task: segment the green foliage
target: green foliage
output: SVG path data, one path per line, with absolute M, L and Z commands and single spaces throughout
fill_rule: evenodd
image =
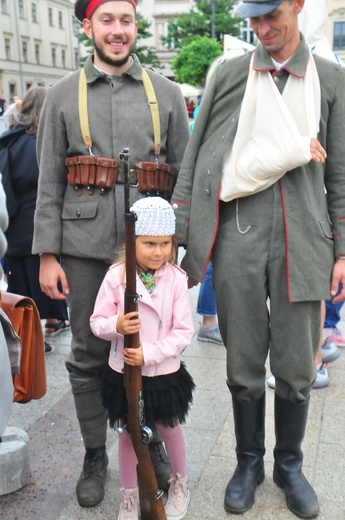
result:
M 237 37 L 240 33 L 240 19 L 232 14 L 232 9 L 235 2 L 227 0 L 197 0 L 197 6 L 190 11 L 179 16 L 176 21 L 170 20 L 168 24 L 168 33 L 166 37 L 162 37 L 163 42 L 168 48 L 175 49 L 181 49 L 191 41 L 196 36 L 207 36 L 212 37 L 212 24 L 214 29 L 215 39 L 222 43 L 224 34 L 229 34 Z M 212 16 L 212 6 L 214 9 L 214 16 Z
M 150 24 L 140 13 L 136 13 L 136 18 L 138 22 L 138 30 L 137 43 L 135 49 L 135 53 L 138 57 L 141 63 L 141 64 L 152 67 L 161 70 L 162 66 L 158 57 L 155 52 L 154 47 L 144 46 L 146 45 L 140 45 L 142 40 L 149 38 L 153 35 L 149 31 Z
M 175 80 L 179 83 L 188 83 L 192 85 L 204 85 L 207 73 L 211 64 L 216 58 L 222 54 L 222 47 L 220 43 L 206 36 L 195 36 L 187 45 L 183 47 L 172 61 L 171 65 L 173 70 L 176 72 Z
M 142 45 L 140 45 L 141 41 L 152 36 L 152 35 L 149 31 L 150 24 L 140 13 L 136 13 L 136 18 L 138 22 L 138 28 L 137 43 L 134 51 L 141 63 L 147 66 L 156 68 L 157 69 L 162 68 L 161 64 L 157 56 L 153 47 Z M 92 54 L 94 50 L 93 45 L 93 41 L 89 38 L 87 36 L 84 31 L 78 31 L 76 35 L 78 39 L 86 48 L 88 54 Z M 80 58 L 80 65 L 82 66 L 86 59 L 86 56 Z M 81 29 L 82 25 L 77 19 L 77 29 Z

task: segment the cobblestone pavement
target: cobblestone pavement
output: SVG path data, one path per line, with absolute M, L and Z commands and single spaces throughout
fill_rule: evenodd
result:
M 75 495 L 75 485 L 81 469 L 84 451 L 74 411 L 74 407 L 64 362 L 70 343 L 70 332 L 63 332 L 53 340 L 55 351 L 46 358 L 48 385 L 48 390 L 45 398 L 22 405 L 15 403 L 10 424 L 28 432 L 31 473 L 31 482 L 19 491 L 0 497 L 0 518 L 6 520 L 117 520 L 119 496 L 119 481 L 117 457 L 117 434 L 109 430 L 107 447 L 110 460 L 104 501 L 96 507 L 85 509 L 78 506 Z M 198 342 L 195 335 L 183 358 L 196 383 L 194 402 L 187 421 L 183 427 L 186 443 L 188 472 L 191 491 L 191 501 L 186 520 L 223 520 L 231 518 L 223 509 L 224 490 L 236 464 L 230 394 L 225 383 L 225 350 L 223 346 Z M 344 391 L 345 355 L 343 350 L 342 355 L 329 369 L 331 384 L 325 389 L 313 390 L 306 436 L 304 444 L 305 473 L 317 490 L 321 507 L 320 520 L 345 520 L 345 395 Z M 273 390 L 267 388 L 267 404 L 266 479 L 258 489 L 254 506 L 245 516 L 246 520 L 287 520 L 297 518 L 286 509 L 283 493 L 273 484 L 272 475 L 274 435 L 273 418 Z M 192 308 L 195 309 L 198 291 L 198 286 L 190 291 Z M 199 317 L 194 313 L 196 332 L 199 324 Z M 341 327 L 345 333 L 345 322 L 341 322 Z

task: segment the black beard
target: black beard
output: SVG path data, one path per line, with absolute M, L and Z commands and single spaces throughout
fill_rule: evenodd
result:
M 130 51 L 125 57 L 121 59 L 111 58 L 106 55 L 101 48 L 99 48 L 95 41 L 93 41 L 94 49 L 99 59 L 104 62 L 111 66 L 117 67 L 121 67 L 125 65 L 127 62 L 131 54 L 131 49 Z

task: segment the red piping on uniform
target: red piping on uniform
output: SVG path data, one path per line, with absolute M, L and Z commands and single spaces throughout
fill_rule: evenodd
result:
M 288 234 L 288 225 L 286 215 L 286 210 L 284 194 L 283 187 L 281 179 L 279 182 L 282 204 L 283 217 L 284 225 L 285 238 L 286 258 L 286 278 L 287 284 L 288 300 L 291 302 L 290 278 L 289 261 Z
M 174 199 L 171 200 L 171 205 L 176 204 L 185 205 L 183 206 L 187 206 L 190 204 L 187 202 Z

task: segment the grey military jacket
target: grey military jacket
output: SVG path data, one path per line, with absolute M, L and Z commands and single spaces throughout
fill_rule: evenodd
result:
M 124 195 L 123 184 L 116 184 L 115 189 L 102 194 L 96 188 L 91 196 L 85 188 L 80 196 L 67 180 L 66 157 L 88 154 L 81 132 L 78 111 L 78 85 L 80 70 L 65 77 L 48 90 L 41 116 L 37 140 L 38 161 L 40 170 L 34 232 L 33 253 L 50 253 L 97 259 L 112 263 L 117 246 L 123 242 L 124 218 Z M 93 142 L 92 153 L 102 157 L 118 158 L 124 147 L 128 147 L 131 167 L 138 161 L 154 161 L 153 123 L 147 99 L 142 82 L 142 68 L 137 57 L 133 55 L 133 65 L 121 76 L 110 76 L 95 68 L 90 56 L 84 66 L 88 88 L 88 115 L 91 137 Z M 189 135 L 188 117 L 184 99 L 178 86 L 154 71 L 147 70 L 154 88 L 159 107 L 161 134 L 161 149 L 159 160 L 175 167 L 179 170 Z M 131 203 L 140 196 L 136 188 L 131 188 Z
M 279 182 L 284 216 L 286 239 L 286 253 L 289 299 L 293 301 L 329 299 L 331 273 L 335 257 L 345 255 L 345 70 L 329 61 L 314 55 L 321 86 L 321 114 L 318 138 L 328 154 L 327 161 L 323 164 L 313 162 L 288 172 Z M 252 53 L 230 60 L 221 60 L 215 70 L 206 89 L 190 140 L 186 151 L 172 199 L 176 207 L 178 243 L 188 246 L 182 265 L 191 278 L 201 281 L 211 256 L 219 224 L 219 194 L 224 153 L 233 141 L 235 135 Z M 282 75 L 290 73 L 304 77 L 308 59 L 308 49 L 302 36 L 301 44 L 298 50 L 288 63 L 288 70 Z M 255 68 L 264 71 L 273 69 L 272 59 L 260 44 L 256 49 Z

